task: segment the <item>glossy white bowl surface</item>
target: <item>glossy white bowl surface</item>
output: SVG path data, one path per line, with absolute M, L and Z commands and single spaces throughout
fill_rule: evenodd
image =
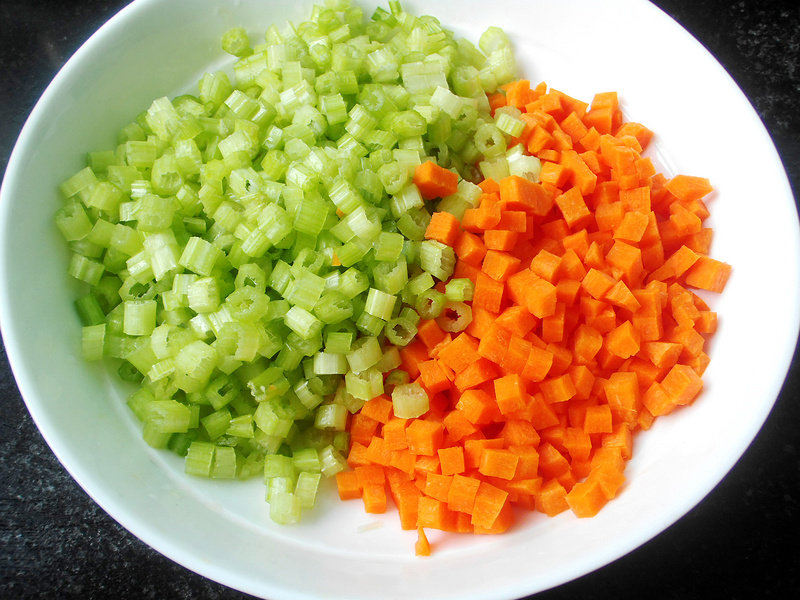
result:
M 515 45 L 522 75 L 588 101 L 595 92 L 618 90 L 626 118 L 642 122 L 657 133 L 651 154 L 667 173 L 708 176 L 716 190 L 709 203 L 715 235 L 712 255 L 735 266 L 723 296 L 705 295 L 720 317 L 702 397 L 637 437 L 624 491 L 595 518 L 579 520 L 568 512 L 553 518 L 529 514 L 507 535 L 487 537 L 430 534 L 436 550 L 431 558 L 414 557 L 414 532 L 401 532 L 396 515 L 366 516 L 359 502 L 341 503 L 329 486 L 318 508 L 298 526 L 280 527 L 268 520 L 263 484 L 206 481 L 184 476 L 181 458 L 145 446 L 137 423 L 124 404 L 125 391 L 101 366 L 85 364 L 79 356 L 80 327 L 71 304 L 77 287 L 66 275 L 67 251 L 51 219 L 59 204 L 57 185 L 82 166 L 86 150 L 113 148 L 116 132 L 156 97 L 192 91 L 202 72 L 233 64 L 219 49 L 219 38 L 229 27 L 243 25 L 258 40 L 269 24 L 306 19 L 311 2 L 268 0 L 137 0 L 101 28 L 61 70 L 32 112 L 9 161 L 0 204 L 0 321 L 12 368 L 28 408 L 49 445 L 70 473 L 107 512 L 149 545 L 188 568 L 234 588 L 272 599 L 511 599 L 547 589 L 605 565 L 658 534 L 701 500 L 726 474 L 759 431 L 779 392 L 797 340 L 800 300 L 800 246 L 795 205 L 783 168 L 765 129 L 745 97 L 721 67 L 693 38 L 655 7 L 641 0 L 495 1 L 454 0 L 402 3 L 411 13 L 436 15 L 446 26 L 474 41 L 489 24 L 504 27 Z M 616 36 L 621 15 L 635 26 Z

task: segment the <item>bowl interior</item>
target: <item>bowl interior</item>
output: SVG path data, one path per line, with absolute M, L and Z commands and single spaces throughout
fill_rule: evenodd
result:
M 735 266 L 724 295 L 707 299 L 721 317 L 701 398 L 694 404 L 658 421 L 652 430 L 637 437 L 625 490 L 594 519 L 580 520 L 566 513 L 553 518 L 530 514 L 512 532 L 498 537 L 430 536 L 437 549 L 428 560 L 413 557 L 414 532 L 401 532 L 396 514 L 366 515 L 359 503 L 339 503 L 330 485 L 318 508 L 296 527 L 280 527 L 269 521 L 261 482 L 225 483 L 187 478 L 180 458 L 148 448 L 124 402 L 127 390 L 99 366 L 85 364 L 79 356 L 80 328 L 71 304 L 78 287 L 66 276 L 67 251 L 51 219 L 59 204 L 57 184 L 82 167 L 86 151 L 113 148 L 116 132 L 156 98 L 192 91 L 202 72 L 232 65 L 219 48 L 220 35 L 230 27 L 243 25 L 258 40 L 269 24 L 307 19 L 310 1 L 137 0 L 104 26 L 61 71 L 32 112 L 9 163 L 0 204 L 0 320 L 12 367 L 27 405 L 48 443 L 71 474 L 104 509 L 145 542 L 190 569 L 251 594 L 273 598 L 513 598 L 549 588 L 608 563 L 659 533 L 703 498 L 730 469 L 761 427 L 781 387 L 797 340 L 800 246 L 794 201 L 775 149 L 753 109 L 721 67 L 682 29 L 652 5 L 636 0 L 534 3 L 500 0 L 489 16 L 478 1 L 403 2 L 407 11 L 437 16 L 449 28 L 475 42 L 489 24 L 504 28 L 515 44 L 521 73 L 588 102 L 595 92 L 618 90 L 627 119 L 642 122 L 657 133 L 650 153 L 666 173 L 708 176 L 716 190 L 709 204 L 715 235 L 711 255 Z M 601 23 L 623 13 L 640 25 L 621 36 L 607 36 Z M 377 2 L 359 2 L 368 15 Z M 565 44 L 563 31 L 581 31 Z

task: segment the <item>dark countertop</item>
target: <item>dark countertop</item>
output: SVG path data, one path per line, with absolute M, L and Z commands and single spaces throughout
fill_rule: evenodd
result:
M 771 415 L 751 447 L 722 482 L 697 507 L 652 541 L 603 569 L 535 597 L 540 600 L 618 598 L 790 598 L 800 590 L 800 547 L 796 540 L 800 522 L 800 361 L 795 360 Z M 196 575 L 150 549 L 105 514 L 68 475 L 41 438 L 26 409 L 10 371 L 4 349 L 0 350 L 0 598 L 160 598 L 240 599 L 248 596 Z M 717 57 L 751 100 L 773 138 L 795 191 L 800 191 L 800 4 L 795 0 L 657 0 L 657 4 L 692 33 Z M 5 169 L 14 141 L 33 105 L 54 74 L 85 39 L 127 2 L 120 0 L 83 0 L 79 2 L 48 0 L 5 0 L 0 6 L 0 168 Z

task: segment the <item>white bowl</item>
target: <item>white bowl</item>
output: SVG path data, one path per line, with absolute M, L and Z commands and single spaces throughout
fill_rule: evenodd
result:
M 624 491 L 594 518 L 579 520 L 567 512 L 553 519 L 532 513 L 508 534 L 493 537 L 433 536 L 435 555 L 422 559 L 413 556 L 414 533 L 400 531 L 396 513 L 368 517 L 359 503 L 340 503 L 329 488 L 318 508 L 300 526 L 280 527 L 269 521 L 261 482 L 225 483 L 187 478 L 180 458 L 145 446 L 137 423 L 123 403 L 124 390 L 100 366 L 84 364 L 78 353 L 80 328 L 71 304 L 77 287 L 66 275 L 67 251 L 53 223 L 58 184 L 81 167 L 86 151 L 113 147 L 116 132 L 156 97 L 189 91 L 204 71 L 231 64 L 218 48 L 221 33 L 241 24 L 260 37 L 269 24 L 307 18 L 310 1 L 136 0 L 100 29 L 62 69 L 34 108 L 10 159 L 0 198 L 0 321 L 12 368 L 28 408 L 49 445 L 70 473 L 109 514 L 149 545 L 188 568 L 231 587 L 274 600 L 324 597 L 332 599 L 412 598 L 509 599 L 547 589 L 609 563 L 661 532 L 699 502 L 727 473 L 758 432 L 778 394 L 794 351 L 800 319 L 800 240 L 793 198 L 776 151 L 750 104 L 716 61 L 688 34 L 651 4 L 638 0 L 549 2 L 495 1 L 487 14 L 485 1 L 403 2 L 413 14 L 433 14 L 457 33 L 473 40 L 489 25 L 503 26 L 514 42 L 523 75 L 588 101 L 596 91 L 619 90 L 625 115 L 656 131 L 653 156 L 667 172 L 708 176 L 715 187 L 710 224 L 716 229 L 712 255 L 735 266 L 724 295 L 708 298 L 721 317 L 701 398 L 694 404 L 658 421 L 652 430 L 637 437 Z M 603 23 L 621 14 L 638 25 L 621 36 L 609 36 Z M 666 47 L 669 52 L 633 50 Z

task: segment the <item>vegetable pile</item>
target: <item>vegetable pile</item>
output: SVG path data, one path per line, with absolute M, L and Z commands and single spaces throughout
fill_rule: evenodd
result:
M 615 92 L 597 94 L 590 105 L 541 84 L 532 90 L 527 79 L 508 84 L 490 98 L 497 123 L 509 137 L 510 151 L 498 144 L 495 157 L 482 163 L 481 196 L 473 207 L 435 213 L 424 236 L 453 247 L 458 260 L 444 293 L 457 282 L 471 283 L 470 322 L 454 329 L 446 308 L 419 323 L 417 339 L 401 350 L 402 368 L 429 402 L 423 413 L 407 420 L 397 413 L 397 395 L 407 395 L 406 386 L 395 387 L 392 395 L 371 399 L 353 419 L 348 462 L 354 470 L 337 474 L 341 498 L 362 497 L 368 513 L 386 510 L 386 486 L 399 511 L 402 528 L 419 530 L 418 554 L 431 552 L 423 527 L 455 532 L 502 533 L 513 524 L 512 505 L 554 515 L 570 508 L 579 517 L 592 517 L 616 494 L 625 481 L 624 468 L 632 453 L 632 433 L 698 397 L 709 356 L 703 351 L 707 336 L 715 332 L 718 317 L 691 288 L 722 292 L 731 267 L 708 256 L 712 231 L 702 223 L 710 215 L 702 199 L 712 191 L 707 179 L 682 175 L 666 180 L 642 154 L 653 134 L 640 123 L 623 123 Z M 537 181 L 508 173 L 509 155 L 533 154 L 542 162 Z
M 226 32 L 221 47 L 236 57 L 232 80 L 224 71 L 204 74 L 196 94 L 159 99 L 120 132 L 115 149 L 88 153 L 88 165 L 61 185 L 64 202 L 55 219 L 72 252 L 68 272 L 88 288 L 75 303 L 83 324 L 82 347 L 85 359 L 118 361 L 120 377 L 136 386 L 126 403 L 142 422 L 145 442 L 183 455 L 187 474 L 224 479 L 264 477 L 271 519 L 288 525 L 313 506 L 324 477 L 334 477 L 341 499 L 362 498 L 367 513 L 385 512 L 392 497 L 403 528 L 419 530 L 418 555 L 431 552 L 424 529 L 496 534 L 513 525 L 513 505 L 554 515 L 570 508 L 579 516 L 592 516 L 619 491 L 632 450 L 631 434 L 698 396 L 708 359 L 703 345 L 716 326 L 716 316 L 691 288 L 721 292 L 731 267 L 708 256 L 711 240 L 703 198 L 712 191 L 707 179 L 680 175 L 667 180 L 642 153 L 653 133 L 638 123 L 624 123 L 615 92 L 598 94 L 589 105 L 550 88 L 518 79 L 510 41 L 500 29 L 488 28 L 476 46 L 444 29 L 436 18 L 406 14 L 395 0 L 368 16 L 345 0 L 314 7 L 308 21 L 268 29 L 263 44 L 252 45 L 243 28 Z
M 143 424 L 146 443 L 186 456 L 186 473 L 217 478 L 266 477 L 271 518 L 284 524 L 297 521 L 303 508 L 313 507 L 320 480 L 346 467 L 348 416 L 384 390 L 384 378 L 400 364 L 398 348 L 416 335 L 418 295 L 451 275 L 455 260 L 452 248 L 423 237 L 432 209 L 411 179 L 422 158 L 432 156 L 460 182 L 449 202 L 474 202 L 481 190 L 474 184 L 482 143 L 502 135 L 493 126 L 487 94 L 512 78 L 516 69 L 508 38 L 497 28 L 486 31 L 478 48 L 446 31 L 433 17 L 413 17 L 394 2 L 365 19 L 361 9 L 342 0 L 315 7 L 307 22 L 267 30 L 264 43 L 252 47 L 244 29 L 228 30 L 221 46 L 236 57 L 232 80 L 223 72 L 208 73 L 199 81 L 199 94 L 159 99 L 120 132 L 115 150 L 88 153 L 88 165 L 60 186 L 65 202 L 55 218 L 72 251 L 69 273 L 90 288 L 76 303 L 83 322 L 83 354 L 88 360 L 119 359 L 121 378 L 140 384 L 127 403 Z

